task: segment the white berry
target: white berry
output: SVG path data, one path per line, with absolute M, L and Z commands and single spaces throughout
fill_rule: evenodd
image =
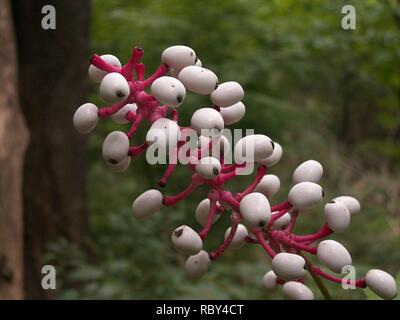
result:
M 124 132 L 118 131 L 113 131 L 107 135 L 103 143 L 102 150 L 103 157 L 106 162 L 110 162 L 112 164 L 116 164 L 126 158 L 128 154 L 129 148 L 129 140 L 127 136 Z
M 129 156 L 126 157 L 126 158 L 117 163 L 112 163 L 108 161 L 106 163 L 107 166 L 111 171 L 116 172 L 122 172 L 126 171 L 129 167 L 131 161 L 131 157 Z
M 312 292 L 308 287 L 301 283 L 296 281 L 291 281 L 287 282 L 283 285 L 282 290 L 283 295 L 286 300 L 313 300 L 314 296 Z
M 397 291 L 396 282 L 394 278 L 388 273 L 377 269 L 373 269 L 368 271 L 365 277 L 365 281 L 367 286 L 375 293 L 382 298 L 387 300 L 394 299 L 397 295 Z
M 272 292 L 276 290 L 278 286 L 277 279 L 277 277 L 273 271 L 271 270 L 264 275 L 262 282 L 264 288 L 268 291 Z
M 311 182 L 302 182 L 297 184 L 290 189 L 288 196 L 288 200 L 296 209 L 301 210 L 308 210 L 312 208 L 319 203 L 322 199 L 324 195 L 323 190 L 321 186 L 315 183 Z
M 180 81 L 173 77 L 164 76 L 157 79 L 152 83 L 151 87 L 151 91 L 155 98 L 163 104 L 167 105 L 171 107 L 178 107 L 184 100 L 186 96 L 186 90 L 184 86 Z
M 172 46 L 166 49 L 162 53 L 161 58 L 162 62 L 166 64 L 169 67 L 178 70 L 180 70 L 188 66 L 196 64 L 196 55 L 193 49 L 189 47 L 182 45 L 175 45 L 177 46 Z
M 241 101 L 244 95 L 244 91 L 239 83 L 232 81 L 219 84 L 217 88 L 211 93 L 211 99 L 214 104 L 215 105 L 222 108 L 231 106 Z
M 195 168 L 196 171 L 199 175 L 205 179 L 212 179 L 219 175 L 219 174 L 221 170 L 221 164 L 219 160 L 214 157 L 205 157 L 201 159 L 200 159 L 198 163 Z
M 73 118 L 73 123 L 75 128 L 79 133 L 86 134 L 92 131 L 96 126 L 99 119 L 98 114 L 98 110 L 97 106 L 91 103 L 86 103 L 82 105 L 75 111 Z
M 106 75 L 102 80 L 99 89 L 99 93 L 102 99 L 103 99 L 107 102 L 111 103 L 115 103 L 123 101 L 128 98 L 130 93 L 130 89 L 128 83 L 124 77 L 118 73 L 114 72 Z
M 132 205 L 132 212 L 135 217 L 139 219 L 144 219 L 149 217 L 155 214 L 162 207 L 162 203 L 163 197 L 161 192 L 155 189 L 151 189 L 143 193 L 138 197 L 135 200 Z
M 263 165 L 267 167 L 271 167 L 277 164 L 281 159 L 283 154 L 283 150 L 280 144 L 276 142 L 274 142 L 274 148 L 272 154 L 266 158 L 259 160 L 258 163 Z
M 95 82 L 100 83 L 104 77 L 107 73 L 108 72 L 99 69 L 93 65 L 92 64 L 89 66 L 88 73 L 90 78 Z M 109 54 L 99 56 L 107 63 L 116 67 L 121 67 L 121 63 L 118 58 L 113 55 Z
M 171 120 L 167 118 L 160 118 L 153 123 L 148 131 L 146 135 L 146 142 L 149 144 L 155 144 L 161 151 L 165 151 L 169 148 L 172 148 L 176 146 L 179 140 L 181 135 L 179 126 L 176 122 Z
M 234 124 L 238 122 L 244 117 L 246 110 L 245 105 L 241 102 L 239 102 L 227 107 L 221 108 L 220 113 L 223 118 L 225 125 L 229 125 Z
M 341 273 L 343 268 L 344 267 L 352 264 L 352 259 L 349 253 L 345 247 L 337 241 L 331 240 L 325 240 L 318 244 L 317 251 L 317 255 L 318 259 L 328 267 L 332 271 L 337 273 Z
M 215 89 L 218 83 L 218 77 L 211 70 L 197 66 L 188 66 L 181 70 L 177 78 L 183 83 L 187 90 L 191 91 L 198 94 L 211 94 Z
M 239 163 L 248 162 L 252 162 L 261 160 L 266 158 L 273 153 L 274 144 L 272 140 L 268 137 L 264 135 L 259 134 L 252 135 L 246 136 L 238 141 L 235 147 L 234 152 L 235 161 Z
M 172 243 L 175 249 L 180 253 L 187 256 L 196 255 L 202 248 L 202 241 L 199 235 L 191 228 L 189 226 L 183 225 L 174 230 L 171 237 Z
M 204 227 L 207 222 L 210 208 L 210 201 L 207 197 L 206 199 L 203 199 L 198 205 L 195 212 L 195 216 L 198 223 Z M 215 214 L 214 218 L 212 222 L 214 223 L 220 216 L 220 214 Z
M 291 217 L 290 213 L 285 213 L 285 214 L 273 222 L 272 229 L 275 230 L 281 230 L 287 226 L 290 222 L 291 221 Z M 272 216 L 275 214 L 277 213 L 273 213 Z
M 130 112 L 136 112 L 137 110 L 137 105 L 134 103 L 130 103 L 132 104 L 127 104 L 111 116 L 111 117 L 116 123 L 120 124 L 124 124 L 129 123 L 129 121 L 126 117 L 127 113 Z
M 345 230 L 349 225 L 351 220 L 351 216 L 349 211 L 345 205 L 341 202 L 331 201 L 325 205 L 324 210 L 325 219 L 330 229 L 335 232 L 341 232 Z
M 202 108 L 195 111 L 192 116 L 191 120 L 191 124 L 192 128 L 198 132 L 199 134 L 203 134 L 207 136 L 207 131 L 211 132 L 212 131 L 216 131 L 221 132 L 224 128 L 224 122 L 222 117 L 218 111 L 214 109 L 210 108 Z
M 242 224 L 238 224 L 236 232 L 230 244 L 229 248 L 235 249 L 239 249 L 241 247 L 245 244 L 245 239 L 249 234 L 247 228 Z M 224 237 L 225 241 L 227 239 L 230 233 L 231 229 L 231 227 L 229 227 L 226 231 Z
M 314 160 L 309 160 L 300 164 L 295 170 L 293 174 L 293 183 L 296 184 L 302 182 L 311 182 L 318 183 L 320 180 L 323 174 L 323 169 L 322 165 L 318 162 Z
M 361 206 L 359 202 L 356 198 L 349 196 L 342 196 L 332 199 L 336 202 L 340 202 L 344 204 L 347 208 L 349 210 L 350 214 L 354 214 L 359 212 L 361 210 Z
M 240 202 L 240 213 L 246 225 L 257 228 L 266 226 L 269 222 L 271 217 L 271 208 L 268 199 L 261 193 L 257 192 L 253 192 L 245 196 Z
M 279 279 L 285 280 L 287 281 L 299 279 L 304 277 L 306 273 L 305 266 L 305 262 L 304 258 L 296 254 L 289 253 L 283 252 L 284 253 L 279 253 L 273 258 L 272 263 L 272 269 Z
M 259 192 L 265 195 L 269 199 L 279 191 L 280 185 L 280 178 L 273 174 L 266 174 L 268 175 L 264 175 L 264 176 L 258 184 L 254 191 Z
M 186 273 L 189 277 L 193 279 L 197 279 L 204 275 L 208 270 L 211 263 L 211 261 L 207 252 L 203 250 L 200 251 L 200 252 L 195 255 L 190 256 L 186 261 L 185 265 L 185 269 Z

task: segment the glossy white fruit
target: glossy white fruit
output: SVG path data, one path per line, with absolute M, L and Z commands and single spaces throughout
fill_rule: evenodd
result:
M 311 182 L 302 182 L 297 184 L 290 189 L 288 196 L 288 200 L 296 209 L 301 210 L 308 210 L 312 208 L 319 203 L 322 199 L 324 195 L 323 190 L 321 186 L 315 183 Z
M 193 49 L 189 47 L 182 45 L 177 45 L 169 47 L 162 52 L 161 58 L 162 62 L 171 68 L 175 69 L 180 70 L 188 66 L 196 64 L 196 55 Z
M 264 288 L 269 291 L 272 292 L 276 290 L 278 286 L 277 279 L 277 277 L 273 271 L 271 270 L 264 275 L 262 282 Z
M 359 202 L 356 198 L 349 196 L 341 196 L 333 199 L 334 201 L 343 203 L 347 208 L 349 210 L 350 214 L 354 214 L 359 212 L 361 210 L 361 206 Z
M 178 78 L 184 85 L 186 89 L 195 93 L 200 94 L 211 94 L 215 89 L 218 83 L 218 77 L 211 70 L 197 66 L 188 66 L 181 70 L 178 76 Z
M 283 150 L 280 144 L 276 142 L 274 142 L 274 149 L 271 155 L 266 158 L 259 160 L 258 163 L 263 165 L 267 167 L 271 167 L 277 164 L 281 159 L 283 154 Z
M 275 230 L 281 230 L 287 226 L 290 223 L 291 219 L 291 215 L 288 213 L 286 213 L 275 221 L 274 222 L 272 226 L 272 229 Z M 272 215 L 276 214 L 277 213 L 273 213 Z
M 239 249 L 241 247 L 245 244 L 245 239 L 249 234 L 247 228 L 242 224 L 238 224 L 238 226 L 235 234 L 230 244 L 229 248 L 235 249 Z M 230 233 L 231 229 L 231 227 L 229 227 L 226 231 L 224 237 L 225 241 L 227 239 Z
M 218 111 L 214 109 L 210 108 L 202 108 L 195 111 L 192 116 L 191 121 L 191 125 L 193 129 L 200 134 L 207 136 L 212 132 L 210 131 L 215 131 L 221 132 L 224 128 L 224 122 L 222 117 Z
M 196 165 L 195 169 L 198 174 L 205 179 L 212 179 L 219 175 L 219 174 L 221 170 L 221 164 L 219 160 L 213 157 L 205 157 L 201 159 L 200 159 L 197 165 Z
M 195 255 L 201 251 L 202 247 L 202 241 L 200 237 L 193 229 L 185 225 L 183 225 L 174 230 L 171 238 L 174 248 L 180 253 L 188 256 Z
M 195 64 L 195 66 L 202 67 L 202 63 L 200 59 L 197 58 L 197 60 Z
M 86 134 L 92 131 L 96 126 L 99 119 L 98 114 L 98 110 L 97 106 L 91 103 L 86 103 L 82 105 L 75 111 L 73 118 L 73 123 L 75 128 L 79 133 Z
M 305 267 L 305 260 L 300 256 L 296 254 L 289 253 L 283 252 L 284 253 L 279 253 L 273 258 L 272 263 L 272 269 L 279 279 L 285 280 L 287 281 L 299 279 L 305 276 L 306 272 Z
M 244 117 L 246 110 L 245 106 L 241 101 L 237 103 L 227 107 L 221 108 L 220 113 L 223 118 L 225 125 L 230 125 L 238 122 Z
M 240 213 L 246 225 L 257 228 L 266 226 L 269 222 L 271 218 L 271 208 L 268 199 L 261 193 L 257 192 L 253 192 L 245 196 L 240 202 Z
M 114 172 L 122 172 L 126 171 L 129 167 L 131 161 L 131 157 L 129 156 L 126 157 L 126 158 L 115 164 L 111 163 L 107 161 L 106 164 L 109 169 Z
M 167 76 L 164 76 L 157 79 L 152 83 L 151 87 L 151 91 L 155 98 L 163 104 L 167 105 L 171 107 L 178 107 L 184 100 L 186 96 L 186 90 L 183 84 L 176 78 Z
M 381 270 L 373 269 L 368 271 L 365 277 L 365 281 L 367 286 L 380 297 L 387 300 L 394 299 L 397 295 L 397 289 L 395 279 L 388 273 Z
M 153 123 L 150 128 L 146 135 L 146 142 L 151 145 L 152 144 L 156 144 L 160 151 L 166 151 L 169 147 L 172 148 L 176 146 L 180 138 L 180 127 L 176 122 L 171 120 L 167 118 L 160 118 Z
M 211 99 L 214 105 L 222 108 L 231 106 L 241 101 L 244 95 L 244 91 L 239 83 L 232 81 L 219 84 L 217 88 L 211 93 Z
M 282 290 L 283 295 L 286 300 L 313 300 L 314 296 L 312 292 L 308 287 L 301 283 L 296 281 L 291 281 L 287 282 L 283 285 Z
M 130 93 L 130 89 L 127 81 L 121 74 L 117 73 L 110 73 L 105 76 L 101 82 L 99 89 L 99 93 L 102 99 L 103 99 L 107 102 L 111 103 L 115 103 L 123 101 L 128 98 Z
M 207 197 L 206 199 L 203 199 L 198 205 L 195 212 L 195 216 L 198 223 L 203 226 L 207 223 L 209 211 L 210 209 L 210 201 Z M 216 220 L 217 221 L 220 216 L 220 214 L 216 214 L 213 220 L 213 224 Z
M 256 134 L 243 137 L 243 138 L 238 141 L 235 147 L 234 152 L 235 161 L 239 163 L 248 162 L 252 162 L 267 158 L 273 153 L 274 144 L 270 138 L 264 135 L 260 134 Z
M 345 247 L 337 241 L 331 240 L 325 240 L 318 244 L 317 251 L 317 256 L 320 261 L 328 267 L 332 271 L 337 273 L 341 273 L 343 267 L 352 264 L 352 259 L 349 253 Z
M 280 179 L 276 175 L 270 174 L 268 174 L 263 177 L 257 186 L 254 191 L 259 192 L 263 194 L 268 198 L 270 198 L 278 192 L 280 187 Z
M 193 279 L 197 279 L 203 276 L 208 270 L 211 263 L 211 261 L 207 252 L 203 250 L 200 251 L 200 252 L 195 255 L 191 256 L 186 260 L 185 267 L 186 274 L 191 278 Z
M 155 214 L 162 207 L 162 203 L 163 197 L 160 191 L 152 189 L 143 193 L 138 197 L 134 201 L 132 205 L 132 212 L 134 216 L 138 219 L 144 219 L 149 217 Z
M 323 169 L 322 165 L 318 162 L 314 160 L 309 160 L 300 164 L 295 170 L 293 174 L 293 184 L 297 184 L 301 182 L 311 182 L 318 183 L 320 180 L 323 174 Z
M 88 73 L 90 78 L 95 82 L 100 83 L 104 77 L 107 73 L 108 72 L 99 69 L 93 65 L 92 64 L 89 66 Z M 121 63 L 118 58 L 113 55 L 109 54 L 105 54 L 100 56 L 103 60 L 112 65 L 116 67 L 121 67 Z
M 137 110 L 137 105 L 134 103 L 130 103 L 132 104 L 127 104 L 119 110 L 114 114 L 110 117 L 117 123 L 120 124 L 124 124 L 129 123 L 129 120 L 127 120 L 126 116 L 128 112 L 136 112 Z
M 325 219 L 330 229 L 335 232 L 341 232 L 345 230 L 350 224 L 351 218 L 350 212 L 344 204 L 340 202 L 331 201 L 325 205 L 324 210 Z
M 129 148 L 129 140 L 127 136 L 124 132 L 118 131 L 113 131 L 107 135 L 103 143 L 102 150 L 103 157 L 106 162 L 110 162 L 112 164 L 116 164 L 126 158 L 128 154 Z

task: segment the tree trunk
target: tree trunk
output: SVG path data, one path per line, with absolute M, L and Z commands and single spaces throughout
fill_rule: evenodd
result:
M 24 168 L 24 227 L 25 290 L 27 298 L 35 299 L 52 297 L 54 292 L 43 290 L 41 286 L 43 258 L 47 250 L 48 243 L 62 237 L 84 248 L 88 237 L 88 214 L 86 204 L 86 143 L 84 137 L 76 133 L 72 124 L 73 113 L 85 100 L 87 81 L 90 7 L 89 0 L 71 1 L 60 0 L 56 1 L 42 0 L 29 1 L 21 0 L 14 0 L 14 15 L 16 23 L 20 69 L 20 89 L 21 103 L 31 134 L 31 139 L 25 159 Z M 44 5 L 54 5 L 56 12 L 56 29 L 42 29 L 42 19 L 46 14 L 40 13 Z
M 28 132 L 19 105 L 17 81 L 17 65 L 14 32 L 9 1 L 0 1 L 0 59 L 1 63 L 0 74 L 0 189 L 0 299 L 19 299 L 23 297 L 23 231 L 22 208 L 22 174 L 23 158 L 28 139 Z

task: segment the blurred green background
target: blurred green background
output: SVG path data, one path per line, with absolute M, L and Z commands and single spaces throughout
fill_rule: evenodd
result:
M 380 268 L 396 275 L 400 268 L 399 160 L 400 156 L 400 15 L 394 1 L 362 0 L 358 1 L 276 0 L 231 0 L 221 1 L 97 0 L 92 2 L 92 51 L 100 54 L 111 53 L 126 62 L 133 45 L 140 44 L 145 50 L 144 60 L 148 74 L 160 64 L 160 54 L 168 45 L 183 44 L 193 47 L 204 66 L 217 74 L 221 82 L 231 80 L 238 81 L 245 89 L 246 116 L 236 128 L 253 128 L 259 133 L 266 133 L 284 147 L 284 156 L 280 164 L 269 171 L 281 177 L 282 189 L 273 202 L 284 200 L 291 185 L 291 173 L 300 162 L 310 159 L 321 161 L 325 170 L 322 184 L 326 192 L 326 199 L 343 194 L 355 195 L 362 203 L 362 212 L 353 218 L 351 226 L 345 233 L 333 236 L 350 250 L 359 277 L 372 267 Z M 51 244 L 47 260 L 65 261 L 58 269 L 59 298 L 188 299 L 281 299 L 281 293 L 272 295 L 264 291 L 261 285 L 262 276 L 270 269 L 270 260 L 258 246 L 246 246 L 236 251 L 229 250 L 199 282 L 186 279 L 183 270 L 184 258 L 177 255 L 169 243 L 171 231 L 183 223 L 199 229 L 194 217 L 195 206 L 208 194 L 205 188 L 174 208 L 167 208 L 151 219 L 141 222 L 132 218 L 130 208 L 132 202 L 140 193 L 155 186 L 163 171 L 163 166 L 150 167 L 142 156 L 133 162 L 127 174 L 112 174 L 105 169 L 100 152 L 102 141 L 107 133 L 118 127 L 111 120 L 103 122 L 90 139 L 90 173 L 89 186 L 91 221 L 91 243 L 95 258 L 89 258 L 62 239 Z M 322 206 L 301 216 L 296 233 L 315 232 L 323 222 Z M 180 109 L 183 124 L 188 124 L 191 115 L 197 108 L 209 105 L 209 97 L 189 95 Z M 184 189 L 191 178 L 185 168 L 178 168 L 164 192 L 172 195 Z M 346 4 L 355 5 L 357 15 L 357 30 L 343 30 L 341 26 L 341 7 Z M 342 290 L 340 286 L 327 284 L 336 299 L 354 299 L 375 298 L 370 292 L 359 290 Z M 213 250 L 221 240 L 229 222 L 228 214 L 215 224 L 209 239 L 205 243 L 206 249 Z M 96 85 L 92 84 L 90 101 L 100 104 Z M 251 177 L 244 177 L 229 186 L 237 191 Z M 317 297 L 322 298 L 310 278 L 309 283 Z M 143 127 L 135 141 L 140 142 L 146 133 Z M 63 289 L 63 283 L 75 283 L 72 289 Z

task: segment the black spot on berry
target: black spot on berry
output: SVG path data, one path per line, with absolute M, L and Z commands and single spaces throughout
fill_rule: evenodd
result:
M 214 166 L 213 171 L 214 175 L 218 175 L 219 173 L 219 169 L 215 167 Z
M 177 98 L 176 98 L 179 103 L 182 102 L 183 99 L 181 95 L 178 95 Z
M 114 159 L 113 160 L 112 158 L 108 160 L 108 162 L 114 165 L 118 164 L 118 161 Z
M 120 98 L 124 97 L 125 95 L 125 93 L 123 91 L 119 90 L 116 91 L 116 96 Z
M 328 203 L 332 204 L 336 202 L 333 200 L 329 201 Z
M 183 231 L 183 228 L 175 231 L 174 230 L 174 235 L 178 238 L 182 235 Z
M 266 222 L 264 221 L 260 221 L 258 225 L 259 227 L 263 228 L 266 224 Z

